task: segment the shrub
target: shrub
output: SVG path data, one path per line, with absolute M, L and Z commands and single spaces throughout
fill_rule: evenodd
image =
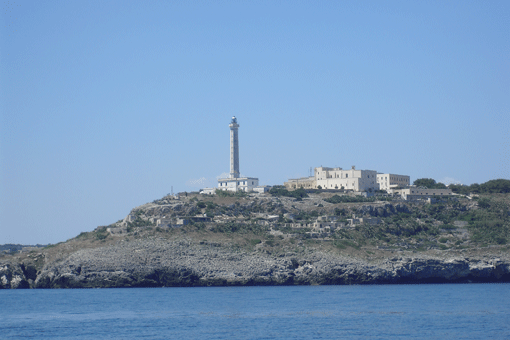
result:
M 334 204 L 343 203 L 349 203 L 368 202 L 373 202 L 377 199 L 375 197 L 371 197 L 355 196 L 343 196 L 335 195 L 330 198 L 325 198 L 324 201 Z
M 96 232 L 95 236 L 97 240 L 103 240 L 107 238 L 108 237 L 108 233 L 106 229 L 106 227 L 100 227 Z
M 483 209 L 485 209 L 489 208 L 491 204 L 490 205 L 490 200 L 486 198 L 482 198 L 478 200 L 478 206 Z
M 262 241 L 259 239 L 251 239 L 250 242 L 250 244 L 254 246 L 261 243 Z
M 269 193 L 273 196 L 277 197 L 279 196 L 292 197 L 297 199 L 301 199 L 307 197 L 308 197 L 308 195 L 304 189 L 302 188 L 297 189 L 293 191 L 289 191 L 284 187 L 286 186 L 277 185 L 279 186 L 274 186 L 270 189 Z

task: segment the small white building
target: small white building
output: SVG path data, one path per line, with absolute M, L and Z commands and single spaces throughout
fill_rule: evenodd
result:
M 218 189 L 216 188 L 204 188 L 200 190 L 200 194 L 207 195 L 212 195 L 216 193 L 214 192 Z
M 413 186 L 403 189 L 399 189 L 393 190 L 394 193 L 399 195 L 405 200 L 410 200 L 408 201 L 414 200 L 430 198 L 438 198 L 451 196 L 453 194 L 451 189 L 431 189 L 420 187 Z
M 268 192 L 271 188 L 271 186 L 266 185 L 264 186 L 258 186 L 253 188 L 253 191 L 259 193 L 264 193 Z
M 222 190 L 235 192 L 240 191 L 251 192 L 255 188 L 259 186 L 259 182 L 258 178 L 246 177 L 240 177 L 238 178 L 224 178 L 218 180 L 218 189 Z

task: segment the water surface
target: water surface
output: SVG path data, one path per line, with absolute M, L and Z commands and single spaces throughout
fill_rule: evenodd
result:
M 510 284 L 430 284 L 426 285 L 320 286 L 252 287 L 88 289 L 39 290 L 0 290 L 0 338 L 65 339 L 125 339 L 136 338 L 159 339 L 397 339 L 510 339 Z

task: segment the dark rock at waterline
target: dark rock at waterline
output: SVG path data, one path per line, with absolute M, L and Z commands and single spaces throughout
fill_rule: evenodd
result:
M 510 282 L 510 261 L 494 258 L 437 258 L 425 256 L 386 259 L 371 263 L 358 259 L 314 251 L 304 254 L 289 253 L 276 256 L 260 252 L 246 252 L 205 243 L 194 243 L 190 241 L 138 240 L 100 248 L 79 250 L 58 261 L 47 263 L 38 273 L 34 266 L 0 261 L 0 288 L 74 288 L 119 287 L 210 286 L 267 285 L 298 285 L 357 284 L 459 282 Z

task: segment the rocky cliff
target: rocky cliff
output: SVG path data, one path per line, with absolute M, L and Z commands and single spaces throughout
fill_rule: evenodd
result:
M 164 239 L 152 239 L 148 240 L 124 241 L 117 244 L 91 249 L 82 249 L 71 254 L 67 257 L 45 265 L 36 275 L 34 268 L 24 264 L 4 263 L 0 264 L 0 288 L 78 288 L 109 287 L 211 286 L 226 285 L 284 285 L 414 283 L 447 282 L 510 282 L 510 261 L 506 258 L 476 258 L 419 256 L 413 257 L 395 257 L 371 262 L 318 251 L 312 251 L 300 254 L 288 253 L 275 256 L 262 252 L 247 252 L 214 243 L 196 242 L 190 239 L 169 242 Z

